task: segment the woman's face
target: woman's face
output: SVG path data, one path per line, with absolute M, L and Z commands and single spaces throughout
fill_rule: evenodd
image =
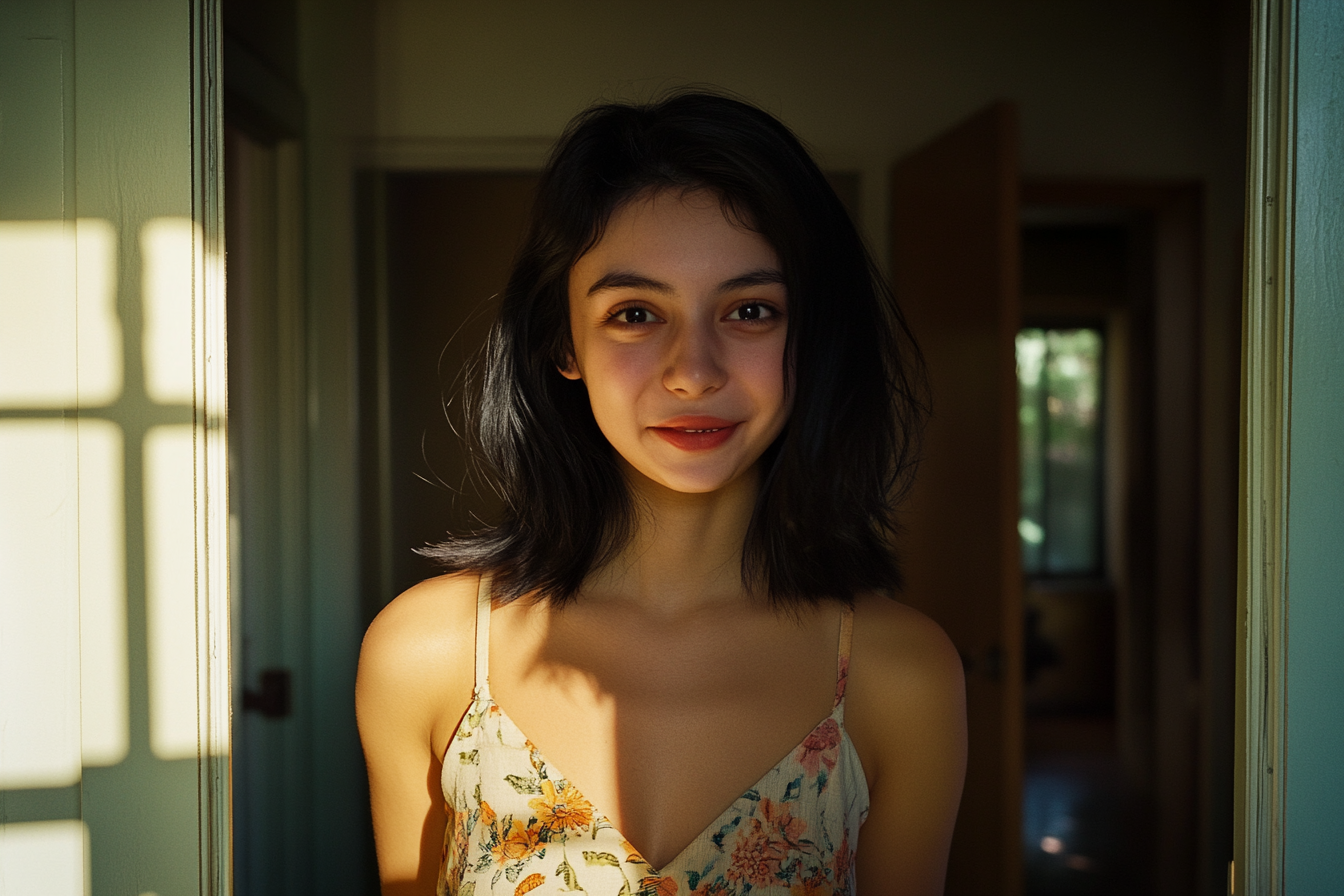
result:
M 701 493 L 717 490 L 749 471 L 785 425 L 791 404 L 783 376 L 787 323 L 786 293 L 778 257 L 762 236 L 726 218 L 717 196 L 704 190 L 685 194 L 665 191 L 638 196 L 613 212 L 602 239 L 575 263 L 568 278 L 574 356 L 561 374 L 585 382 L 597 424 L 627 464 L 648 479 L 678 492 Z

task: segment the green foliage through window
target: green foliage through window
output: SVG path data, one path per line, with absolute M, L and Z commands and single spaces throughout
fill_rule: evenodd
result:
M 1023 570 L 1029 576 L 1085 576 L 1102 574 L 1102 458 L 1103 338 L 1098 328 L 1059 329 L 1025 328 L 1018 333 L 1016 347 L 1019 394 L 1021 509 L 1019 524 Z

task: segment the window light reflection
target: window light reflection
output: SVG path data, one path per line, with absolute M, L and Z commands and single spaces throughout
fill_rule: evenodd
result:
M 140 231 L 144 312 L 143 350 L 147 392 L 154 402 L 169 404 L 191 404 L 193 400 L 193 304 L 195 276 L 193 246 L 201 240 L 199 225 L 184 217 L 162 217 L 150 220 Z
M 62 407 L 107 405 L 116 399 L 122 387 L 121 328 L 115 305 L 116 267 L 116 230 L 103 219 L 80 219 L 74 223 L 63 221 L 0 221 L 0 302 L 6 327 L 0 329 L 0 407 Z M 68 337 L 73 331 L 77 335 L 78 357 L 75 342 Z
M 83 418 L 78 422 L 79 500 L 78 521 L 81 747 L 84 766 L 105 766 L 119 763 L 128 754 L 129 732 L 126 596 L 125 592 L 123 446 L 121 429 L 111 421 Z
M 0 824 L 0 894 L 41 894 L 45 896 L 86 896 L 88 875 L 88 834 L 86 825 L 77 819 L 52 821 Z
M 190 424 L 155 426 L 146 435 L 144 449 L 147 620 L 149 645 L 150 739 L 152 752 L 161 759 L 195 758 L 198 754 L 197 645 L 195 586 L 195 534 L 193 428 Z
M 0 420 L 0 563 L 0 644 L 0 782 L 0 789 L 70 786 L 80 780 L 78 578 L 72 552 L 77 542 L 77 442 L 74 422 L 58 420 Z

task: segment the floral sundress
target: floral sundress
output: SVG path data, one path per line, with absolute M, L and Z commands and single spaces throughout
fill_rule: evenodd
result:
M 832 711 L 802 741 L 704 829 L 675 859 L 656 870 L 574 786 L 560 775 L 490 696 L 488 684 L 489 577 L 481 578 L 476 629 L 474 698 L 445 753 L 441 781 L 449 818 L 438 882 L 438 896 L 518 896 L 581 892 L 596 896 L 835 896 L 854 893 L 854 857 L 858 832 L 869 811 L 869 794 L 859 759 L 843 725 L 844 696 L 852 628 L 852 610 L 842 616 L 836 695 Z

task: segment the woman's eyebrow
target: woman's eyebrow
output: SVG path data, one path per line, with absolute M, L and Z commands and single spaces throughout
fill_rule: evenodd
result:
M 721 292 L 725 292 L 765 285 L 784 285 L 784 278 L 782 272 L 776 269 L 761 268 L 722 282 L 717 289 Z
M 615 271 L 603 275 L 588 288 L 587 295 L 591 296 L 603 290 L 628 288 L 648 291 L 666 295 L 675 292 L 674 287 L 662 281 L 629 271 Z M 762 268 L 726 280 L 719 284 L 717 291 L 722 293 L 764 285 L 775 285 L 784 283 L 783 273 L 776 269 Z
M 638 289 L 664 294 L 670 294 L 674 292 L 674 288 L 668 284 L 646 276 L 627 271 L 618 271 L 605 274 L 592 284 L 587 291 L 587 295 L 591 296 L 598 292 L 609 289 L 629 288 Z

